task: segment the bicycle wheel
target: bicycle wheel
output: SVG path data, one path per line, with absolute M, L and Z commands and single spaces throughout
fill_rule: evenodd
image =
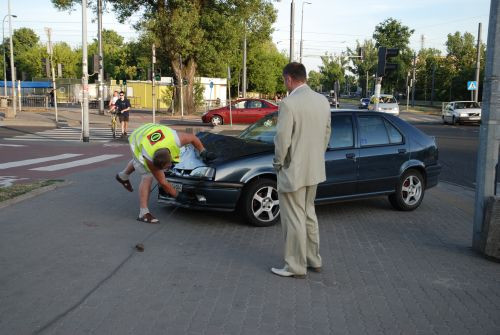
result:
M 111 124 L 111 128 L 113 139 L 116 139 L 116 116 L 112 116 Z

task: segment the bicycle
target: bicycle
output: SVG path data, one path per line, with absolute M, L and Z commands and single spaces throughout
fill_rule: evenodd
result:
M 118 112 L 114 111 L 116 110 L 111 110 L 113 111 L 110 111 L 111 115 L 111 128 L 113 139 L 116 139 L 116 129 L 118 121 Z

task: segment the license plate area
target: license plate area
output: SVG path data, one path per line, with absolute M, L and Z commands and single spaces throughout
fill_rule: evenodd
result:
M 182 192 L 183 188 L 183 185 L 180 183 L 170 182 L 170 183 L 174 189 L 178 192 Z

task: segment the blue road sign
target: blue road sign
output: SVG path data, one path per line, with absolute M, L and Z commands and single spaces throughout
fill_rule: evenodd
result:
M 477 81 L 468 81 L 467 84 L 467 89 L 470 90 L 477 90 Z
M 214 85 L 212 81 L 211 80 L 209 85 L 211 89 L 212 89 Z

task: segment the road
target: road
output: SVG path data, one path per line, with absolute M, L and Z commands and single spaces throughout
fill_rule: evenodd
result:
M 23 160 L 65 154 L 79 154 L 74 160 L 93 163 L 76 166 L 72 166 L 67 169 L 41 174 L 39 170 L 31 170 L 40 166 L 29 165 L 25 170 L 18 168 L 0 170 L 0 175 L 15 178 L 24 178 L 45 177 L 58 178 L 77 169 L 87 169 L 92 168 L 97 164 L 106 164 L 106 161 L 116 161 L 124 157 L 111 155 L 128 155 L 128 149 L 124 141 L 112 140 L 108 129 L 100 128 L 92 129 L 92 138 L 95 142 L 83 145 L 79 140 L 80 134 L 78 129 L 74 128 L 54 129 L 25 127 L 17 130 L 6 127 L 0 127 L 0 147 L 3 153 L 0 164 L 17 160 Z M 449 182 L 471 188 L 475 187 L 476 157 L 478 143 L 479 127 L 475 125 L 442 125 L 439 116 L 402 112 L 399 116 L 431 136 L 435 136 L 440 151 L 440 161 L 443 167 L 440 179 Z M 202 124 L 193 123 L 186 126 L 194 128 L 205 130 Z M 342 108 L 356 108 L 356 106 L 344 104 Z M 53 165 L 61 162 L 54 162 L 41 166 Z M 61 138 L 70 141 L 60 142 Z M 173 127 L 179 126 L 174 122 Z

